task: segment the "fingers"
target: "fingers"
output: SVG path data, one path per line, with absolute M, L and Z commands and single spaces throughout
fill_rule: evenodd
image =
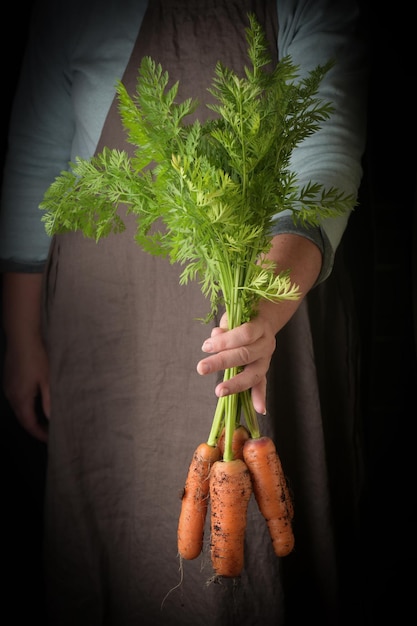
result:
M 25 430 L 39 441 L 46 442 L 48 438 L 47 418 L 42 408 L 40 397 L 38 397 L 29 401 L 22 402 L 16 410 L 16 417 Z
M 263 342 L 260 341 L 250 346 L 245 345 L 234 348 L 229 348 L 223 349 L 209 357 L 202 359 L 197 365 L 198 374 L 205 375 L 232 368 L 239 367 L 247 367 L 249 372 L 251 372 L 250 366 L 257 363 L 259 366 L 252 371 L 252 377 L 255 373 L 255 378 L 251 381 L 255 384 L 259 381 L 255 379 L 260 366 L 262 367 L 263 353 Z M 248 374 L 243 378 L 248 379 Z M 261 375 L 266 372 L 260 372 Z
M 31 435 L 41 442 L 46 442 L 48 438 L 48 426 L 50 406 L 49 387 L 48 383 L 36 379 L 23 376 L 19 380 L 12 375 L 5 378 L 4 391 L 10 407 L 21 426 Z
M 252 387 L 251 392 L 252 403 L 254 408 L 256 412 L 262 415 L 266 415 L 267 412 L 266 407 L 266 396 L 267 380 L 265 375 L 258 384 Z
M 264 335 L 264 330 L 263 326 L 253 321 L 243 324 L 231 330 L 219 327 L 213 328 L 210 338 L 204 341 L 202 346 L 202 350 L 207 353 L 220 353 L 228 350 L 244 348 L 251 346 L 251 349 L 260 349 L 256 344 Z M 240 363 L 226 364 L 226 368 L 239 365 L 246 365 L 248 361 L 244 359 L 249 358 L 243 350 L 240 358 L 244 360 Z M 216 361 L 210 357 L 207 359 L 203 359 L 200 363 Z
M 251 388 L 252 400 L 255 410 L 259 413 L 264 414 L 266 413 L 265 403 L 266 389 L 266 375 L 262 375 L 258 372 L 265 368 L 256 363 L 249 366 L 230 379 L 220 383 L 215 387 L 215 392 L 218 397 L 221 397 L 237 393 Z
M 266 386 L 266 374 L 269 368 L 271 358 L 276 346 L 275 336 L 268 325 L 259 320 L 253 320 L 229 331 L 219 327 L 213 329 L 210 337 L 203 343 L 202 350 L 211 355 L 199 361 L 197 365 L 197 370 L 201 375 L 205 375 L 232 368 L 242 368 L 240 372 L 230 379 L 218 384 L 215 391 L 218 397 L 238 393 L 247 389 L 252 389 L 252 400 L 256 411 L 261 414 L 266 412 L 265 406 Z
M 46 442 L 48 437 L 48 423 L 50 411 L 49 369 L 47 355 L 42 341 L 36 339 L 22 348 L 21 344 L 11 342 L 6 353 L 4 362 L 3 383 L 4 393 L 15 416 L 24 429 L 39 441 Z
M 234 367 L 245 367 L 246 375 L 242 376 L 246 383 L 250 375 L 253 386 L 259 383 L 260 378 L 266 374 L 273 351 L 274 352 L 276 343 L 275 336 L 262 324 L 252 321 L 229 331 L 224 331 L 218 328 L 213 329 L 211 337 L 203 343 L 202 350 L 211 355 L 199 361 L 197 365 L 197 371 L 202 375 L 208 374 Z
M 50 407 L 51 403 L 50 398 L 50 391 L 48 382 L 40 385 L 40 392 L 41 404 L 40 409 L 42 413 L 43 419 L 49 420 L 51 408 Z

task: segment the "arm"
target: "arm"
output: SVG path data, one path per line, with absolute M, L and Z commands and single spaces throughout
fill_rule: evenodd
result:
M 218 383 L 215 392 L 218 397 L 236 393 L 251 388 L 253 405 L 257 413 L 266 414 L 266 376 L 276 344 L 276 335 L 286 324 L 298 308 L 303 298 L 315 283 L 321 270 L 322 256 L 320 249 L 306 237 L 294 234 L 275 235 L 269 257 L 275 261 L 278 268 L 291 268 L 291 280 L 298 285 L 302 295 L 298 300 L 275 303 L 265 300 L 261 302 L 257 316 L 251 321 L 227 332 L 227 320 L 223 317 L 219 328 L 214 328 L 211 337 L 204 342 L 202 350 L 211 355 L 201 360 L 197 366 L 198 373 L 203 375 L 212 373 L 236 366 L 244 366 L 243 371 L 226 383 Z
M 46 189 L 77 155 L 87 159 L 93 155 L 109 108 L 114 97 L 116 80 L 123 73 L 136 37 L 146 5 L 146 0 L 102 3 L 98 0 L 73 0 L 70 4 L 57 0 L 37 0 L 13 105 L 8 132 L 8 145 L 2 184 L 0 222 L 0 271 L 41 272 L 48 252 L 50 242 L 41 219 L 42 213 L 38 208 Z M 92 19 L 95 26 L 89 28 Z
M 362 174 L 361 158 L 365 145 L 366 87 L 367 66 L 364 43 L 359 37 L 358 4 L 353 0 L 342 0 L 337 3 L 330 0 L 277 0 L 279 29 L 278 46 L 279 58 L 290 55 L 293 62 L 300 67 L 299 76 L 303 77 L 312 69 L 333 59 L 335 64 L 320 87 L 319 97 L 334 104 L 335 112 L 322 129 L 297 146 L 292 155 L 291 170 L 296 172 L 300 187 L 311 180 L 323 184 L 326 188 L 336 187 L 356 198 Z M 325 220 L 316 228 L 304 229 L 294 223 L 291 217 L 282 212 L 275 221 L 273 247 L 270 255 L 280 269 L 290 269 L 292 281 L 300 286 L 301 298 L 296 302 L 273 303 L 262 301 L 256 318 L 238 328 L 227 331 L 227 320 L 221 319 L 220 327 L 213 330 L 211 338 L 204 343 L 202 349 L 210 355 L 197 363 L 197 371 L 201 374 L 215 373 L 225 368 L 244 366 L 244 370 L 228 382 L 217 385 L 215 393 L 219 396 L 235 393 L 251 388 L 254 407 L 257 412 L 265 414 L 266 398 L 266 376 L 276 344 L 276 335 L 294 314 L 309 291 L 318 283 L 326 279 L 331 272 L 334 256 L 347 224 L 349 215 Z
M 293 152 L 290 167 L 297 175 L 300 188 L 310 181 L 318 182 L 326 188 L 335 187 L 356 198 L 362 175 L 362 156 L 365 147 L 366 133 L 366 98 L 368 70 L 367 46 L 364 34 L 359 0 L 277 0 L 279 29 L 278 44 L 278 58 L 289 55 L 294 63 L 299 67 L 299 79 L 303 78 L 314 68 L 332 59 L 335 64 L 325 76 L 319 87 L 318 98 L 332 103 L 334 110 L 330 118 L 319 130 L 296 147 Z M 295 227 L 292 219 L 285 211 L 277 216 L 273 233 L 299 233 L 309 237 L 317 243 L 323 252 L 323 265 L 317 282 L 323 281 L 330 275 L 336 251 L 348 223 L 349 213 L 322 221 L 319 227 L 306 233 Z
M 49 419 L 50 405 L 47 355 L 41 333 L 41 299 L 42 273 L 49 247 L 49 240 L 41 220 L 41 213 L 37 207 L 47 186 L 65 165 L 69 157 L 73 127 L 70 102 L 62 72 L 64 62 L 52 39 L 47 39 L 48 24 L 41 12 L 41 3 L 37 3 L 38 11 L 34 11 L 30 35 L 22 65 L 9 125 L 8 146 L 3 174 L 0 221 L 0 269 L 2 273 L 3 328 L 5 336 L 5 351 L 2 383 L 5 395 L 18 421 L 33 436 L 43 442 L 47 442 L 47 423 L 40 419 L 40 412 Z M 51 28 L 50 37 L 55 34 Z
M 124 13 L 116 1 L 104 7 L 96 0 L 89 2 L 76 0 L 69 5 L 55 0 L 39 0 L 35 5 L 30 34 L 14 100 L 8 135 L 8 148 L 2 182 L 0 225 L 0 269 L 3 273 L 3 323 L 6 339 L 3 383 L 6 396 L 18 420 L 34 437 L 46 441 L 46 428 L 37 420 L 35 399 L 41 399 L 44 414 L 49 418 L 50 407 L 47 358 L 41 334 L 40 311 L 42 272 L 47 256 L 50 242 L 41 219 L 43 213 L 37 208 L 48 186 L 76 155 L 88 157 L 93 154 L 106 115 L 114 94 L 115 77 L 121 76 L 135 39 L 137 26 L 142 18 L 146 3 L 142 1 L 126 3 L 128 10 Z M 95 28 L 84 28 L 93 14 Z M 93 49 L 97 63 L 90 62 Z
M 38 273 L 10 273 L 3 274 L 3 322 L 6 340 L 3 383 L 5 394 L 18 420 L 29 433 L 41 441 L 47 441 L 47 432 L 46 425 L 40 422 L 36 407 L 36 398 L 41 397 L 43 413 L 49 418 L 50 406 L 48 375 L 48 361 L 41 333 L 41 311 L 40 300 L 41 296 L 42 274 Z

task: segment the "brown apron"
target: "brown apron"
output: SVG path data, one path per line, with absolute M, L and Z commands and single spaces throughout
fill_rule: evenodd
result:
M 143 252 L 134 241 L 135 221 L 129 216 L 126 231 L 95 243 L 78 233 L 54 237 L 46 275 L 46 324 L 51 367 L 52 410 L 48 463 L 45 548 L 50 620 L 52 626 L 178 626 L 280 625 L 299 624 L 300 608 L 309 605 L 309 615 L 323 625 L 337 625 L 337 572 L 331 491 L 345 502 L 351 475 L 355 381 L 350 378 L 352 351 L 349 313 L 345 313 L 338 271 L 314 293 L 280 335 L 269 382 L 268 416 L 260 418 L 263 432 L 274 436 L 295 496 L 296 550 L 282 561 L 274 557 L 264 522 L 252 501 L 248 517 L 245 568 L 240 580 L 212 584 L 207 530 L 203 556 L 183 563 L 182 571 L 177 555 L 176 536 L 181 491 L 195 446 L 207 439 L 215 406 L 214 377 L 200 377 L 195 371 L 203 340 L 210 334 L 210 327 L 196 320 L 208 314 L 209 306 L 196 283 L 179 286 L 180 268 Z M 140 60 L 147 53 L 168 70 L 172 81 L 180 80 L 179 100 L 195 96 L 202 103 L 208 102 L 208 89 L 217 60 L 239 72 L 247 65 L 245 30 L 251 10 L 265 27 L 275 55 L 277 32 L 275 1 L 174 1 L 151 1 L 123 81 L 129 91 L 134 92 Z M 98 145 L 129 150 L 114 101 Z M 328 469 L 342 449 L 347 464 L 340 477 L 336 471 L 329 480 Z M 203 121 L 209 112 L 203 105 L 196 114 Z

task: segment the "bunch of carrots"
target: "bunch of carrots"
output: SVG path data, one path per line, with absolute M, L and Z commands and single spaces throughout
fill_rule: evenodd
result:
M 249 66 L 241 77 L 218 62 L 210 91 L 217 103 L 208 106 L 216 115 L 212 121 L 186 124 L 184 120 L 197 109 L 198 101 L 190 99 L 177 103 L 178 83 L 168 87 L 169 75 L 149 57 L 142 58 L 135 95 L 130 96 L 121 82 L 117 87 L 120 115 L 130 143 L 136 147 L 133 158 L 125 152 L 107 148 L 90 159 L 79 158 L 50 185 L 40 206 L 48 235 L 76 230 L 95 240 L 124 230 L 123 213 L 135 214 L 137 222 L 136 242 L 146 251 L 182 265 L 181 284 L 197 279 L 211 304 L 210 320 L 224 305 L 230 329 L 252 319 L 261 298 L 277 302 L 300 297 L 298 286 L 291 283 L 289 272 L 267 261 L 273 222 L 282 211 L 290 211 L 294 220 L 306 225 L 318 225 L 322 219 L 346 213 L 356 201 L 336 188 L 325 189 L 314 181 L 300 187 L 290 167 L 293 149 L 304 139 L 314 133 L 333 111 L 331 104 L 317 98 L 318 86 L 333 62 L 318 67 L 297 82 L 297 69 L 288 57 L 267 72 L 271 60 L 265 35 L 253 15 L 249 15 L 247 34 Z M 238 576 L 243 568 L 243 547 L 248 505 L 252 492 L 268 526 L 276 555 L 285 557 L 295 546 L 292 529 L 293 509 L 282 467 L 273 440 L 261 435 L 249 390 L 219 399 L 207 441 L 197 447 L 189 467 L 178 524 L 178 552 L 183 559 L 194 559 L 201 553 L 207 509 L 211 507 L 211 558 L 217 576 Z M 225 381 L 238 374 L 238 367 L 225 370 Z
M 251 437 L 249 430 L 240 423 L 234 430 L 232 438 L 232 459 L 225 458 L 224 440 L 225 436 L 224 428 L 215 446 L 208 442 L 200 443 L 194 452 L 188 471 L 182 497 L 177 536 L 179 557 L 188 560 L 196 559 L 202 551 L 206 518 L 209 507 L 211 512 L 210 535 L 210 553 L 213 569 L 217 577 L 236 577 L 240 575 L 244 566 L 244 544 L 247 509 L 252 493 L 267 524 L 275 554 L 279 557 L 287 556 L 294 548 L 294 538 L 292 524 L 294 510 L 285 475 L 273 440 L 266 436 Z

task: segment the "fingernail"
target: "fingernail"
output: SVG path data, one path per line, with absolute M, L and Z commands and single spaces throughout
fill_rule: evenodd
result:
M 210 373 L 210 368 L 208 364 L 204 363 L 200 363 L 198 367 L 198 372 L 203 375 Z
M 202 350 L 205 352 L 212 352 L 213 348 L 212 342 L 209 340 L 205 340 L 202 346 Z
M 219 393 L 219 397 L 223 397 L 228 395 L 230 394 L 229 389 L 225 388 L 221 388 Z

